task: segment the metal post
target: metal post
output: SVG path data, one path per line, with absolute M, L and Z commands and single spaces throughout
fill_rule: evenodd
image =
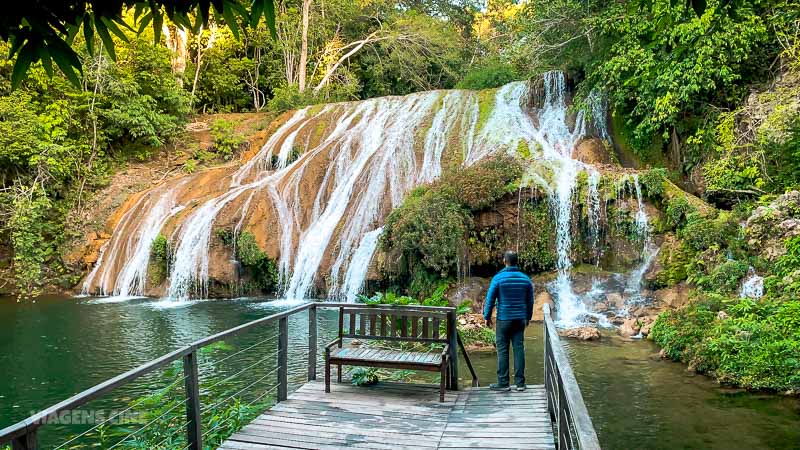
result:
M 277 372 L 278 376 L 277 398 L 278 402 L 287 400 L 288 392 L 288 374 L 287 370 L 288 358 L 288 321 L 287 317 L 281 317 L 279 320 L 278 358 L 278 368 Z
M 317 362 L 317 310 L 316 305 L 312 305 L 308 311 L 308 321 L 309 319 L 308 328 L 308 380 L 311 381 L 316 380 Z
M 197 354 L 195 350 L 183 356 L 183 363 L 185 382 L 186 401 L 187 435 L 188 448 L 194 450 L 202 450 L 201 414 Z
M 11 445 L 11 450 L 34 450 L 38 449 L 37 431 L 35 429 L 27 432 L 27 433 L 12 440 Z
M 457 348 L 458 344 L 457 339 L 457 330 L 456 311 L 454 309 L 448 312 L 447 321 L 448 319 L 448 332 L 450 373 L 450 390 L 459 390 L 458 373 L 458 357 Z

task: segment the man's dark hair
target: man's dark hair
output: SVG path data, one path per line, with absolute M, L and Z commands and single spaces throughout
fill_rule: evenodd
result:
M 510 266 L 517 266 L 518 264 L 518 255 L 516 252 L 512 251 L 506 251 L 503 258 L 505 263 Z

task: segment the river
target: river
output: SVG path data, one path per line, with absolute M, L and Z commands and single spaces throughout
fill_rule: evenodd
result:
M 114 302 L 92 299 L 39 298 L 35 303 L 17 303 L 8 297 L 0 301 L 0 429 L 87 388 L 195 340 L 269 314 L 288 306 L 257 299 L 245 299 L 176 303 L 142 299 Z M 683 365 L 658 359 L 658 348 L 648 341 L 627 341 L 608 334 L 599 342 L 566 341 L 575 372 L 603 447 L 609 449 L 725 449 L 800 449 L 800 403 L 795 399 L 721 388 L 707 378 L 687 372 Z M 294 386 L 302 382 L 305 368 L 302 355 L 306 352 L 304 320 L 290 320 L 290 362 L 296 361 L 289 371 Z M 220 378 L 265 359 L 266 376 L 274 345 L 264 344 L 264 355 L 254 354 L 220 363 L 201 361 L 201 373 L 213 372 Z M 529 383 L 542 383 L 542 325 L 529 327 L 526 344 Z M 494 357 L 492 352 L 472 352 L 471 356 L 484 386 L 494 378 Z M 115 393 L 120 404 L 151 392 L 158 381 L 148 378 Z M 274 330 L 264 329 L 233 344 L 236 349 L 269 339 Z M 322 343 L 336 332 L 331 321 L 320 330 Z M 322 319 L 335 320 L 335 311 L 329 316 Z M 466 369 L 461 368 L 462 377 L 468 377 Z M 231 349 L 218 348 L 222 354 Z

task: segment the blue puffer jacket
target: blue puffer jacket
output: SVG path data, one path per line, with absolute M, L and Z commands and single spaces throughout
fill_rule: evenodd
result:
M 487 293 L 484 311 L 484 318 L 488 320 L 491 316 L 493 308 L 497 305 L 497 320 L 505 320 L 522 319 L 531 320 L 533 311 L 533 301 L 534 287 L 529 277 L 522 272 L 518 267 L 512 266 L 501 270 L 492 280 Z

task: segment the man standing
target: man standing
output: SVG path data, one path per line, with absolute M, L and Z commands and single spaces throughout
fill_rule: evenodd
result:
M 504 255 L 504 263 L 506 267 L 493 277 L 487 295 L 484 310 L 484 316 L 487 327 L 492 327 L 492 311 L 497 305 L 496 341 L 498 361 L 497 375 L 498 379 L 497 383 L 489 385 L 491 390 L 496 391 L 507 392 L 511 390 L 509 382 L 509 342 L 513 345 L 516 390 L 521 392 L 526 389 L 525 376 L 524 330 L 532 318 L 533 308 L 533 285 L 529 277 L 518 268 L 518 254 L 508 250 Z

